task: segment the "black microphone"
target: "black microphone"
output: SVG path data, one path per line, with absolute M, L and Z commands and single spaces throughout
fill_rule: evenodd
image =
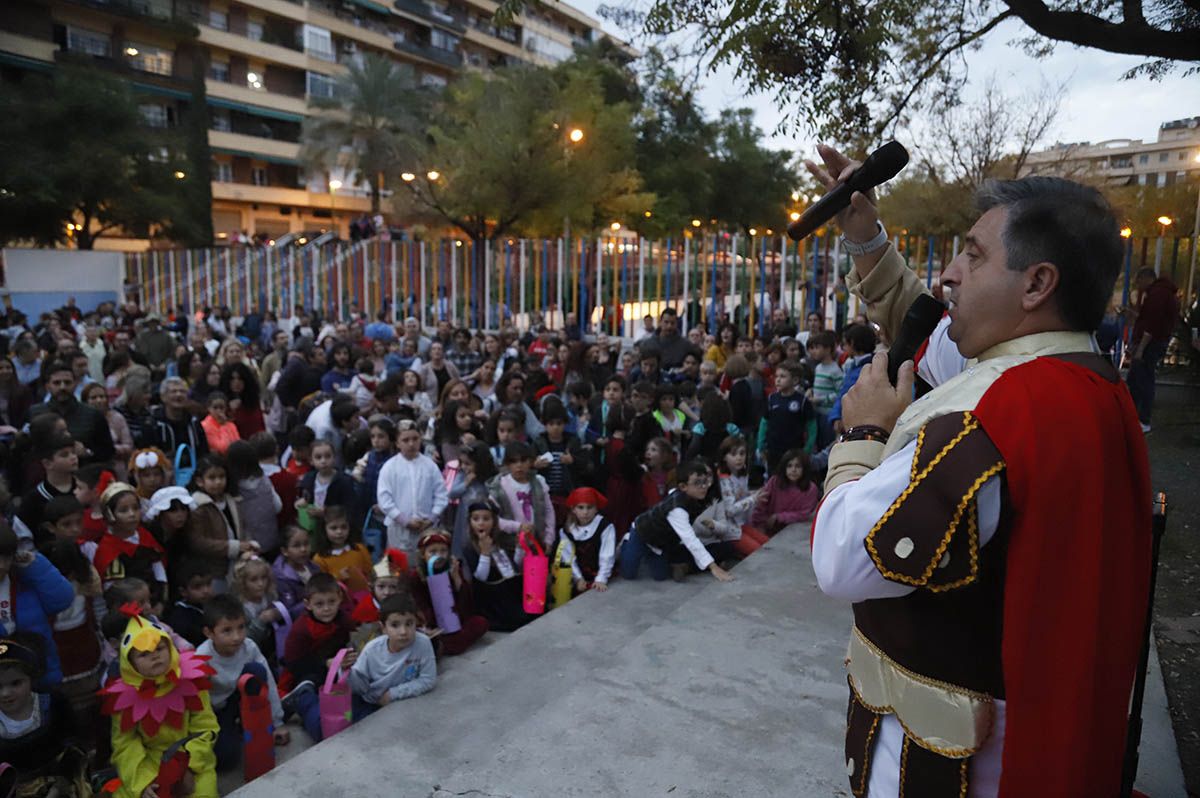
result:
M 913 358 L 923 342 L 931 335 L 943 317 L 946 307 L 941 301 L 928 294 L 920 294 L 907 310 L 895 339 L 888 352 L 888 376 L 892 386 L 896 385 L 900 366 L 904 362 Z
M 865 192 L 893 178 L 909 162 L 909 153 L 900 143 L 891 140 L 870 154 L 857 170 L 853 172 L 847 180 L 838 185 L 813 205 L 797 220 L 789 225 L 787 231 L 789 237 L 796 241 L 806 238 L 848 206 L 854 191 Z

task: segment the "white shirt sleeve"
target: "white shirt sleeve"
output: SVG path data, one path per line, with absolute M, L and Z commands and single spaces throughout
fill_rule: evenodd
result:
M 435 464 L 430 459 L 426 464 L 426 471 L 432 484 L 430 487 L 432 491 L 432 504 L 429 517 L 436 522 L 448 504 L 449 500 L 448 492 L 440 472 Z
M 677 507 L 668 514 L 667 521 L 691 555 L 698 569 L 704 572 L 715 560 L 695 534 L 688 517 L 687 511 L 682 508 Z
M 866 537 L 894 502 L 909 485 L 913 458 L 917 443 L 916 439 L 860 479 L 839 485 L 826 496 L 819 509 L 813 526 L 812 561 L 820 588 L 831 597 L 853 602 L 904 596 L 916 589 L 911 586 L 885 579 L 876 566 L 865 546 Z M 998 475 L 990 478 L 977 493 L 979 546 L 986 545 L 997 531 L 1000 513 L 1000 479 Z
M 398 491 L 403 480 L 404 476 L 401 472 L 403 456 L 397 455 L 386 462 L 381 469 L 377 485 L 377 502 L 389 525 L 394 526 L 402 526 L 408 523 L 409 515 L 399 507 L 399 498 Z
M 948 337 L 949 317 L 944 316 L 931 335 L 925 352 L 918 365 L 918 374 L 933 387 L 943 384 L 966 369 L 966 360 L 959 351 L 956 344 Z
M 602 532 L 601 545 L 599 555 L 599 567 L 595 582 L 602 584 L 607 584 L 612 572 L 615 563 L 616 531 L 614 525 L 608 524 Z

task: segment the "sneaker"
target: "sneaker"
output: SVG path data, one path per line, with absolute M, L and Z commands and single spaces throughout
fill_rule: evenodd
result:
M 1143 433 L 1149 433 L 1151 430 L 1151 425 L 1142 421 L 1141 426 Z
M 305 680 L 297 684 L 295 688 L 281 698 L 281 704 L 285 720 L 299 713 L 299 701 L 307 694 L 312 694 L 316 692 L 316 685 L 310 680 Z

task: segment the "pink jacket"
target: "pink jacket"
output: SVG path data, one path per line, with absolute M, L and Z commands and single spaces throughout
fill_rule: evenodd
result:
M 772 476 L 765 485 L 761 496 L 752 513 L 751 525 L 772 534 L 790 524 L 811 520 L 814 515 L 820 500 L 820 491 L 814 482 L 806 489 L 787 484 L 777 476 Z M 775 524 L 769 524 L 771 516 L 775 516 Z

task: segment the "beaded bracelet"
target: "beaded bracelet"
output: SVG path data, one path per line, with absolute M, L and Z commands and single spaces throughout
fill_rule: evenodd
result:
M 859 425 L 847 429 L 839 436 L 839 442 L 863 441 L 875 441 L 886 445 L 890 437 L 890 432 L 881 427 L 874 425 Z

